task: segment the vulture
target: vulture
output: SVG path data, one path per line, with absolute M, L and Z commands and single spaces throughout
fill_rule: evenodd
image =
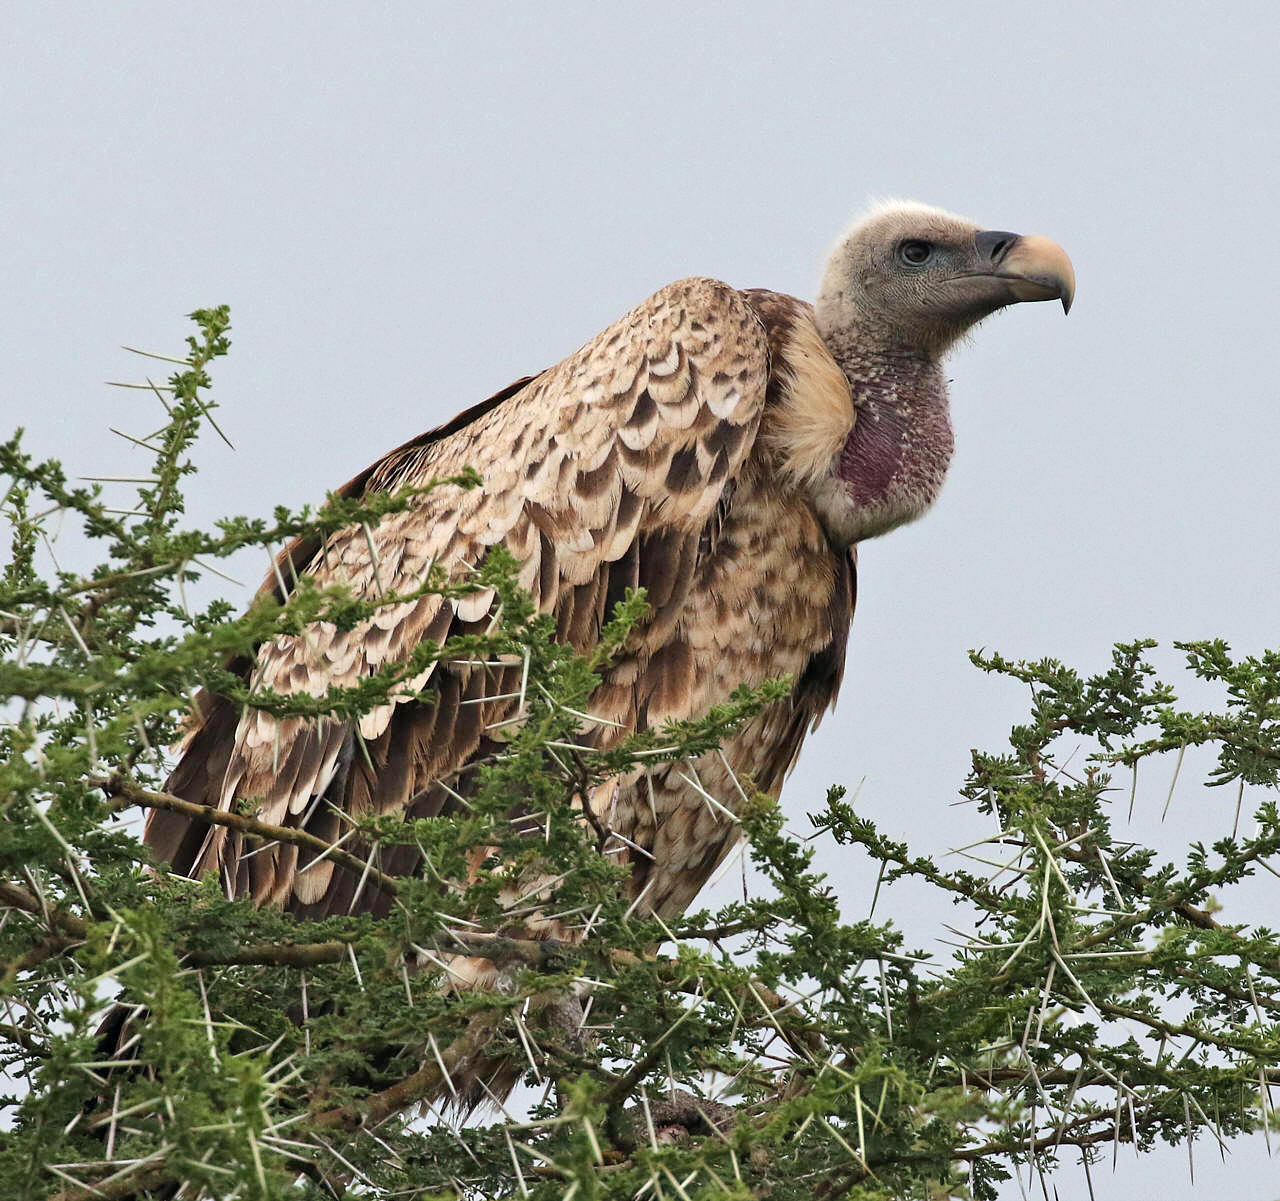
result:
M 519 582 L 569 645 L 588 651 L 626 589 L 645 588 L 650 609 L 600 678 L 581 737 L 586 745 L 604 748 L 627 733 L 700 717 L 739 686 L 789 676 L 790 695 L 764 709 L 715 753 L 610 780 L 587 798 L 597 819 L 618 836 L 632 900 L 665 918 L 685 910 L 735 841 L 735 774 L 776 795 L 807 734 L 837 696 L 854 605 L 856 545 L 920 517 L 938 496 L 954 447 L 942 358 L 978 321 L 1018 301 L 1073 300 L 1074 272 L 1065 251 L 1047 238 L 988 230 L 935 207 L 896 202 L 873 209 L 836 242 L 814 305 L 772 290 L 741 290 L 712 278 L 687 278 L 663 288 L 559 363 L 513 385 L 387 454 L 339 490 L 347 498 L 398 490 L 474 468 L 484 483 L 475 489 L 436 488 L 378 522 L 287 546 L 263 588 L 282 597 L 288 581 L 307 574 L 322 586 L 339 583 L 366 599 L 411 593 L 435 563 L 460 580 L 495 546 L 505 546 L 519 565 Z M 361 815 L 434 816 L 454 811 L 467 767 L 501 750 L 494 727 L 513 718 L 521 664 L 485 668 L 445 658 L 360 720 L 278 718 L 215 695 L 199 697 L 168 790 L 189 801 L 336 840 Z M 320 695 L 406 659 L 420 642 L 486 630 L 494 595 L 483 591 L 449 599 L 433 595 L 391 604 L 348 631 L 320 621 L 303 635 L 275 637 L 237 666 L 247 681 L 283 694 Z M 218 872 L 227 893 L 310 918 L 353 912 L 385 912 L 391 899 L 357 875 L 294 845 L 254 843 L 231 830 L 154 809 L 145 834 L 157 857 L 189 877 Z M 386 873 L 410 875 L 420 866 L 416 848 L 391 847 L 373 861 Z

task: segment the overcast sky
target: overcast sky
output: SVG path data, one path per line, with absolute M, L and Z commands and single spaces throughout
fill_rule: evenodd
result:
M 1241 652 L 1276 645 L 1278 412 L 1275 376 L 1280 18 L 1273 4 L 1050 6 L 1021 4 L 689 4 L 602 5 L 20 4 L 5 0 L 0 37 L 0 433 L 24 423 L 32 450 L 62 455 L 74 475 L 119 470 L 122 447 L 106 428 L 153 429 L 154 399 L 101 386 L 141 371 L 121 343 L 173 353 L 188 330 L 181 315 L 205 303 L 232 305 L 234 352 L 214 381 L 234 453 L 211 441 L 191 495 L 194 520 L 315 500 L 393 445 L 571 351 L 660 285 L 694 273 L 811 297 L 825 247 L 871 196 L 908 196 L 951 208 L 989 227 L 1050 234 L 1074 256 L 1077 307 L 1022 306 L 987 324 L 950 364 L 958 453 L 939 505 L 923 522 L 864 547 L 849 669 L 840 706 L 809 745 L 783 799 L 797 826 L 829 782 L 863 783 L 858 805 L 888 831 L 939 852 L 988 832 L 972 808 L 949 808 L 973 747 L 996 749 L 1025 707 L 1020 691 L 969 666 L 971 646 L 1101 668 L 1116 639 L 1226 637 Z M 1098 1199 L 1274 1197 L 1276 1170 L 1258 1140 L 1236 1146 L 1225 1166 L 1201 1139 L 1193 1187 L 1182 1148 L 1092 1173 Z M 1182 783 L 1171 826 L 1157 831 L 1163 788 L 1139 800 L 1133 836 L 1169 843 L 1228 830 L 1235 800 Z M 871 882 L 863 867 L 825 855 L 853 918 L 864 913 Z M 1079 1168 L 1064 1168 L 1056 1183 L 1064 1197 L 1085 1193 Z M 950 911 L 907 915 L 925 937 Z

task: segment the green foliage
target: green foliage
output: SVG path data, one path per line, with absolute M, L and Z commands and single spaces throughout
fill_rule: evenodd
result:
M 266 639 L 322 619 L 349 628 L 401 595 L 370 602 L 293 579 L 238 618 L 224 601 L 190 609 L 186 587 L 236 551 L 325 535 L 414 505 L 419 493 L 330 500 L 318 510 L 221 521 L 212 533 L 183 526 L 183 491 L 198 434 L 213 423 L 208 368 L 228 348 L 226 308 L 194 313 L 197 332 L 167 386 L 152 388 L 166 410 L 159 430 L 135 440 L 153 459 L 126 513 L 11 441 L 0 447 L 11 552 L 0 579 L 0 906 L 0 1065 L 9 1073 L 0 1174 L 13 1198 L 164 1196 L 235 1198 L 774 1198 L 991 1196 L 1015 1165 L 1041 1170 L 1110 1153 L 1115 1144 L 1230 1137 L 1263 1125 L 1280 1068 L 1280 938 L 1226 918 L 1231 893 L 1280 850 L 1280 655 L 1236 659 L 1221 642 L 1183 646 L 1193 673 L 1222 692 L 1220 712 L 1183 712 L 1148 662 L 1149 642 L 1118 646 L 1109 670 L 1087 678 L 1059 664 L 974 656 L 981 669 L 1031 687 L 1031 713 L 999 754 L 976 753 L 962 792 L 991 833 L 963 850 L 974 870 L 945 866 L 884 835 L 836 788 L 810 819 L 813 830 L 878 864 L 882 888 L 906 877 L 953 901 L 966 935 L 948 958 L 907 946 L 891 921 L 850 921 L 774 802 L 744 786 L 734 803 L 760 882 L 754 898 L 665 924 L 624 903 L 602 831 L 581 817 L 581 797 L 612 774 L 701 755 L 787 690 L 785 682 L 739 693 L 703 720 L 636 735 L 606 753 L 585 749 L 579 736 L 601 668 L 646 611 L 642 594 L 627 598 L 590 657 L 572 653 L 512 583 L 512 562 L 495 552 L 461 583 L 432 573 L 414 595 L 496 589 L 501 617 L 487 636 L 418 648 L 411 661 L 318 699 L 249 688 L 228 666 Z M 522 717 L 458 817 L 359 823 L 375 844 L 417 844 L 427 864 L 419 879 L 380 880 L 396 897 L 390 913 L 305 923 L 223 897 L 215 880 L 185 881 L 152 864 L 138 837 L 138 810 L 174 804 L 160 789 L 190 696 L 201 687 L 277 714 L 357 716 L 398 693 L 436 657 L 517 658 L 528 664 Z M 1171 860 L 1114 832 L 1115 819 L 1133 806 L 1140 766 L 1209 747 L 1212 784 L 1238 788 L 1234 831 Z M 453 1074 L 479 1053 L 509 1059 L 534 1087 L 511 1114 L 449 1110 Z M 532 904 L 577 920 L 581 942 L 547 943 L 512 935 L 511 881 L 553 879 Z M 43 566 L 53 520 L 76 519 L 101 561 L 84 573 Z M 443 990 L 440 965 L 459 952 L 488 959 L 498 971 L 490 990 Z M 509 817 L 517 803 L 544 835 L 530 840 Z M 274 834 L 248 813 L 226 817 L 262 839 Z M 336 848 L 338 870 L 371 870 Z M 474 487 L 469 475 L 434 486 Z

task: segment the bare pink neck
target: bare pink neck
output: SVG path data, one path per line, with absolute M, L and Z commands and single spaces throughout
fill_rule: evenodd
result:
M 919 516 L 933 501 L 940 490 L 954 445 L 945 380 L 937 360 L 922 355 L 881 352 L 871 355 L 846 355 L 840 359 L 853 394 L 857 417 L 836 469 L 855 508 L 868 514 L 868 526 L 865 538 Z

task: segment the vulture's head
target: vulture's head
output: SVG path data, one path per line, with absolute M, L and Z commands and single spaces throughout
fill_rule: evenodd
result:
M 984 317 L 1017 302 L 1059 299 L 1068 310 L 1074 294 L 1074 270 L 1065 252 L 1048 238 L 988 230 L 946 211 L 921 204 L 896 202 L 879 207 L 858 221 L 831 251 L 815 307 L 816 328 L 852 392 L 853 408 L 794 405 L 774 418 L 788 471 L 805 481 L 829 536 L 839 544 L 858 542 L 920 517 L 938 496 L 954 446 L 945 381 L 938 362 L 943 353 Z
M 1048 238 L 982 229 L 968 220 L 923 204 L 896 202 L 880 207 L 858 221 L 834 247 L 827 263 L 816 307 L 817 327 L 834 350 L 847 338 L 939 355 L 982 318 L 1016 302 L 1059 299 L 1068 310 L 1074 293 L 1074 270 L 1065 252 Z

